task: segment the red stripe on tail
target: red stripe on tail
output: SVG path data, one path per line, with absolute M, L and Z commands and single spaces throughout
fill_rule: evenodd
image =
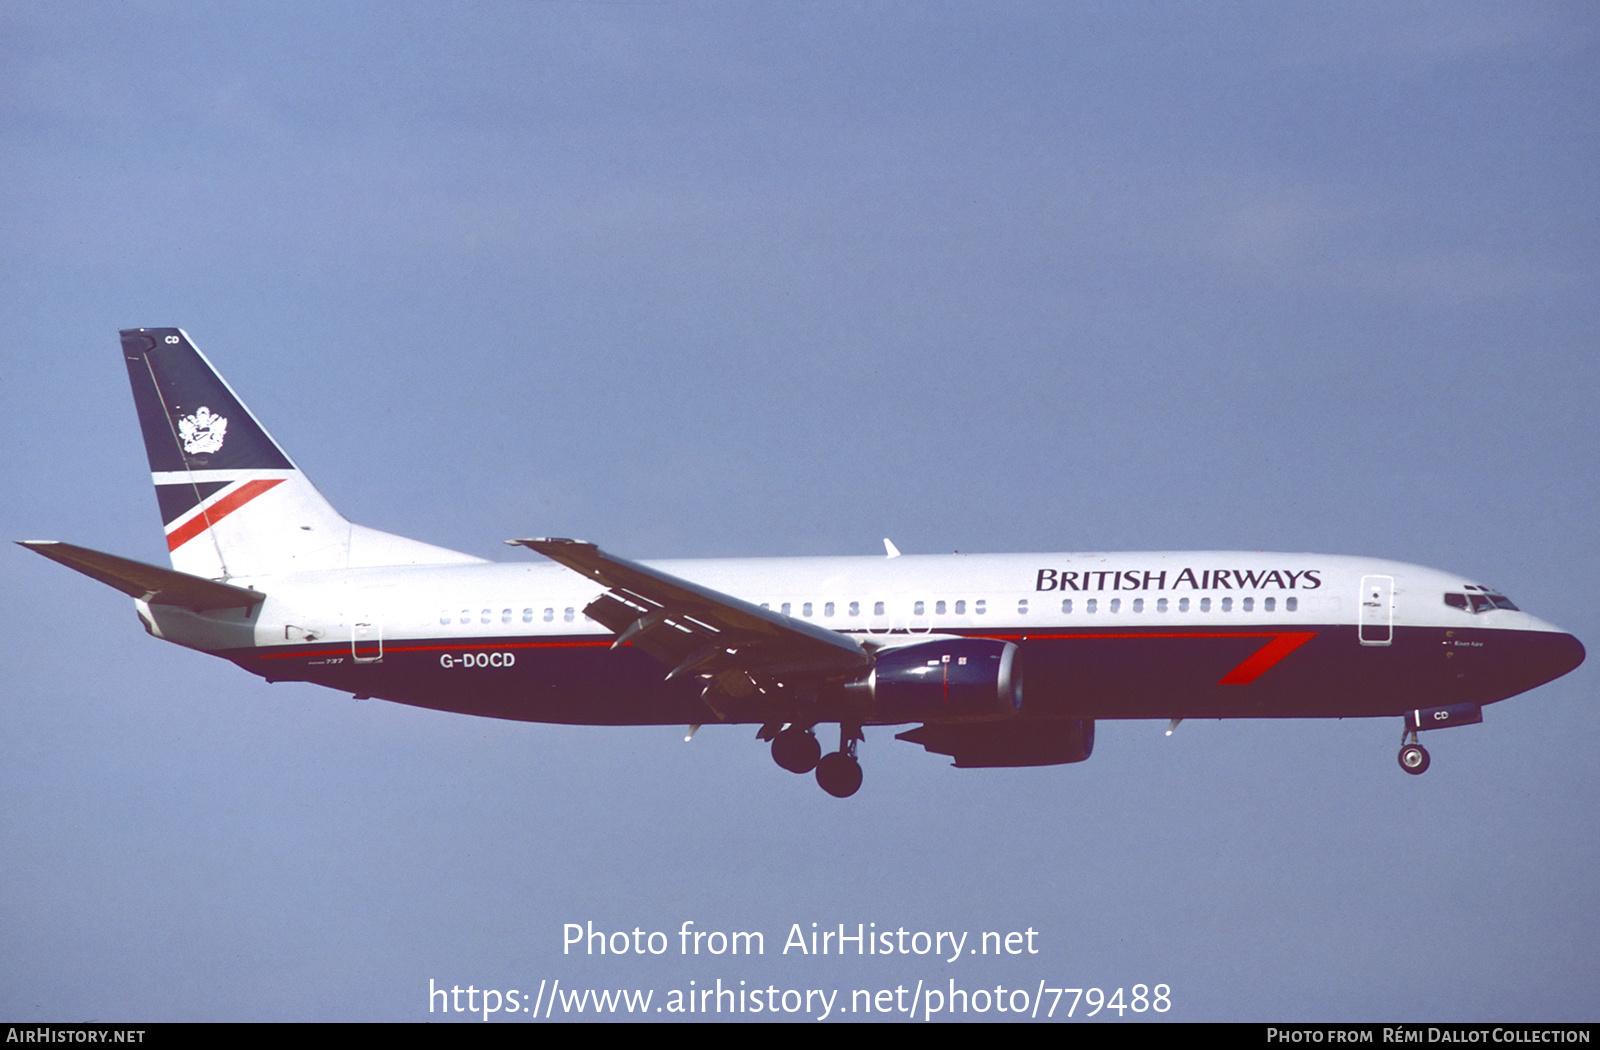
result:
M 208 507 L 204 507 L 194 516 L 168 534 L 169 552 L 174 551 L 185 543 L 212 527 L 228 515 L 279 484 L 286 479 L 255 479 L 244 483 Z

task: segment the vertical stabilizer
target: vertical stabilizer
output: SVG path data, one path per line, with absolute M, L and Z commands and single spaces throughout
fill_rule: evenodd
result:
M 174 570 L 213 579 L 377 565 L 469 562 L 481 559 L 350 524 L 321 496 L 179 328 L 123 329 L 121 341 Z

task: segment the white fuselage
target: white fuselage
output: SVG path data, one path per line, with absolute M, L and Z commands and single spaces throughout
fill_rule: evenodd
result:
M 1249 552 L 1137 552 L 1101 553 L 669 560 L 648 562 L 654 568 L 839 632 L 859 636 L 952 632 L 1034 632 L 1107 627 L 1286 628 L 1298 625 L 1358 625 L 1363 578 L 1386 577 L 1393 582 L 1388 607 L 1376 617 L 1396 627 L 1452 627 L 1554 632 L 1560 629 L 1522 611 L 1499 609 L 1485 615 L 1445 605 L 1443 596 L 1473 584 L 1459 576 L 1411 564 L 1346 556 Z M 463 565 L 384 567 L 233 579 L 268 594 L 256 617 L 233 613 L 201 616 L 166 607 L 156 614 L 161 637 L 207 650 L 296 645 L 309 633 L 324 641 L 349 641 L 354 622 L 380 624 L 385 639 L 610 636 L 581 611 L 606 589 L 556 564 L 484 562 Z M 249 621 L 248 642 L 240 629 Z

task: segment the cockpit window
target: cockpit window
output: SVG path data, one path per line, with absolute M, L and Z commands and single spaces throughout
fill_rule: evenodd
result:
M 1505 596 L 1482 588 L 1468 585 L 1468 593 L 1446 593 L 1444 597 L 1445 605 L 1474 613 L 1479 613 L 1502 609 L 1517 611 L 1518 607 Z

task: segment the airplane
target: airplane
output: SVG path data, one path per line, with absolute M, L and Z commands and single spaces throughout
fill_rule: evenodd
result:
M 1206 552 L 903 555 L 886 539 L 884 557 L 811 557 L 633 562 L 576 539 L 524 538 L 505 541 L 543 556 L 538 562 L 495 562 L 350 523 L 325 500 L 180 328 L 123 329 L 120 338 L 172 563 L 169 569 L 57 541 L 20 541 L 23 546 L 130 595 L 149 635 L 226 659 L 271 682 L 301 681 L 420 707 L 503 719 L 589 725 L 751 724 L 782 769 L 812 773 L 827 794 L 849 798 L 863 783 L 859 752 L 866 727 L 912 727 L 895 735 L 966 768 L 1062 765 L 1091 757 L 1097 719 L 1168 719 L 1168 734 L 1184 719 L 1401 717 L 1400 767 L 1416 775 L 1431 765 L 1419 732 L 1482 722 L 1484 707 L 1554 680 L 1581 665 L 1586 653 L 1578 639 L 1520 610 L 1499 591 L 1455 574 L 1386 560 L 1298 553 Z M 823 755 L 819 726 L 837 724 L 838 748 Z

